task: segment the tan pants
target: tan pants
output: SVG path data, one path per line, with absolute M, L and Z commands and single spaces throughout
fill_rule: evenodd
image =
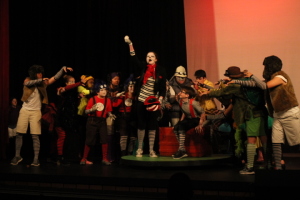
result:
M 30 133 L 33 134 L 40 135 L 41 133 L 41 119 L 42 115 L 40 110 L 27 110 L 23 108 L 21 108 L 17 124 L 16 132 L 18 133 L 25 134 L 27 133 L 28 125 L 29 123 L 30 125 Z

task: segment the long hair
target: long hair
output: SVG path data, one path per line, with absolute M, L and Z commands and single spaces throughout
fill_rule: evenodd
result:
M 282 63 L 281 59 L 276 56 L 272 55 L 273 56 L 266 57 L 263 62 L 264 67 L 263 76 L 267 82 L 268 81 L 271 80 L 271 75 L 281 70 L 282 68 Z

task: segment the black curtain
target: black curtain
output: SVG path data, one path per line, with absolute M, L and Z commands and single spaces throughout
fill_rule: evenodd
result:
M 184 15 L 183 0 L 76 0 L 72 1 L 38 0 L 29 0 L 25 1 L 9 0 L 10 12 L 10 44 L 10 92 L 11 96 L 21 97 L 23 80 L 28 74 L 28 68 L 35 63 L 45 66 L 45 77 L 51 77 L 64 65 L 74 68 L 73 74 L 78 81 L 82 74 L 90 74 L 97 78 L 106 80 L 108 73 L 118 71 L 122 73 L 124 80 L 132 71 L 129 60 L 129 47 L 124 41 L 124 36 L 129 35 L 133 42 L 136 52 L 140 59 L 145 59 L 147 51 L 156 51 L 159 56 L 159 62 L 166 68 L 168 79 L 173 75 L 177 66 L 182 65 L 186 67 L 186 55 Z M 56 95 L 55 89 L 59 86 L 58 82 L 48 88 L 50 100 Z

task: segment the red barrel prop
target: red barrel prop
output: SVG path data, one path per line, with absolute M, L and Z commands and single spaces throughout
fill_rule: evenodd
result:
M 212 149 L 210 141 L 210 133 L 209 128 L 205 129 L 204 128 L 204 133 L 200 134 L 197 134 L 193 128 L 186 132 L 185 147 L 189 157 L 197 157 L 210 156 L 212 153 Z M 173 127 L 160 127 L 159 130 L 159 150 L 160 156 L 172 156 L 178 149 L 179 144 L 173 131 Z

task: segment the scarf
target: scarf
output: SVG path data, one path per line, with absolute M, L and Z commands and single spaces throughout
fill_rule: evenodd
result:
M 147 69 L 145 73 L 143 81 L 143 85 L 146 84 L 147 81 L 149 77 L 150 77 L 152 76 L 155 80 L 155 72 L 156 64 L 152 65 L 147 65 Z

